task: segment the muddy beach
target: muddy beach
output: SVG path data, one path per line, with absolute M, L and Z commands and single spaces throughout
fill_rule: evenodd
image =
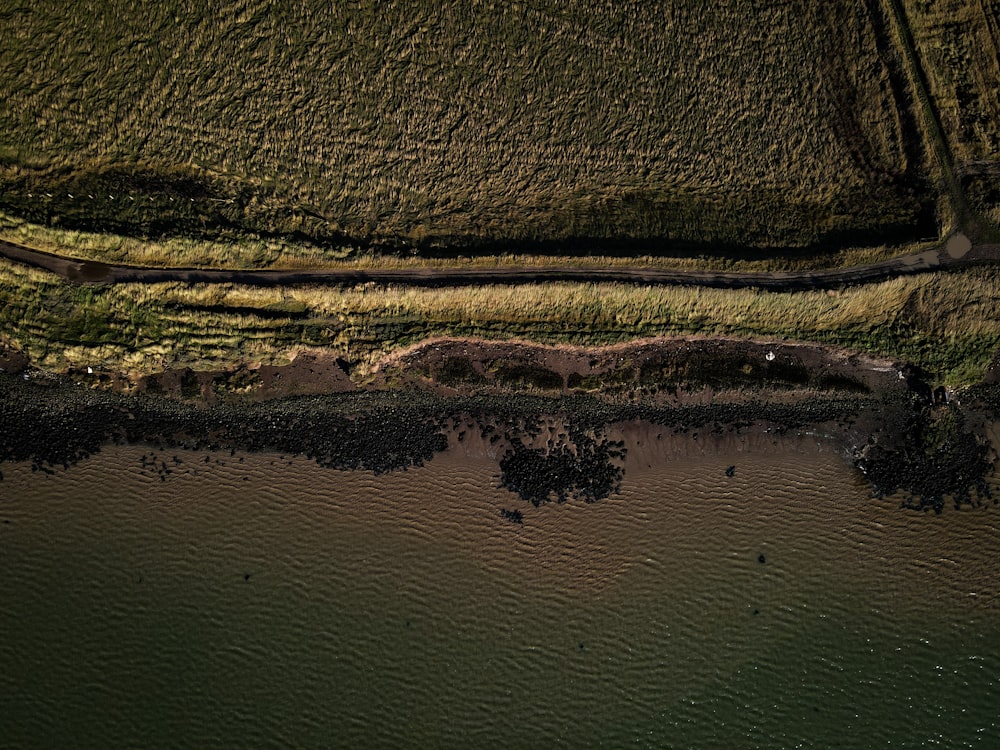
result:
M 981 432 L 988 419 L 977 411 L 959 412 L 957 404 L 931 405 L 896 376 L 896 387 L 871 393 L 799 391 L 791 397 L 761 400 L 766 392 L 739 390 L 729 400 L 701 390 L 685 403 L 600 398 L 588 395 L 440 395 L 431 388 L 359 391 L 261 400 L 225 399 L 209 404 L 197 399 L 182 400 L 146 393 L 128 394 L 82 386 L 79 382 L 27 372 L 0 375 L 0 460 L 31 462 L 35 471 L 45 473 L 74 464 L 112 442 L 219 451 L 274 451 L 304 456 L 327 468 L 381 473 L 422 465 L 446 449 L 450 441 L 477 436 L 499 449 L 505 486 L 534 505 L 574 498 L 597 502 L 618 491 L 626 454 L 609 433 L 611 426 L 640 421 L 657 426 L 659 433 L 716 439 L 726 435 L 823 433 L 872 481 L 876 495 L 890 495 L 901 489 L 909 493 L 911 506 L 941 511 L 947 498 L 959 505 L 992 501 L 983 478 L 995 459 L 995 450 Z

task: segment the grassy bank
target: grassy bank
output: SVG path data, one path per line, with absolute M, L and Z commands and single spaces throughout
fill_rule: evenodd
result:
M 799 251 L 748 253 L 736 258 L 720 249 L 695 255 L 664 254 L 631 256 L 605 256 L 592 254 L 581 244 L 579 252 L 568 255 L 537 255 L 517 251 L 518 243 L 510 243 L 509 251 L 501 254 L 475 254 L 454 258 L 352 252 L 347 248 L 325 248 L 309 242 L 247 237 L 216 241 L 181 237 L 152 239 L 47 227 L 0 213 L 0 239 L 66 257 L 132 266 L 246 269 L 385 269 L 463 267 L 491 268 L 518 267 L 644 267 L 683 270 L 712 270 L 742 272 L 786 271 L 845 268 L 878 262 L 902 255 L 922 252 L 940 244 L 936 241 L 898 245 L 883 245 L 820 250 L 805 255 Z
M 56 370 L 85 366 L 148 373 L 169 366 L 186 365 L 204 369 L 226 367 L 237 361 L 285 362 L 300 347 L 322 347 L 358 365 L 357 378 L 387 353 L 429 337 L 445 335 L 596 345 L 659 335 L 690 334 L 783 338 L 821 342 L 914 362 L 950 384 L 975 383 L 1000 345 L 1000 322 L 994 313 L 1000 297 L 1000 272 L 980 268 L 952 274 L 926 274 L 842 290 L 789 293 L 673 287 L 639 287 L 616 284 L 567 284 L 443 288 L 439 289 L 362 286 L 350 288 L 318 287 L 266 289 L 225 285 L 156 284 L 85 287 L 67 285 L 46 273 L 3 261 L 0 265 L 0 322 L 7 336 L 40 366 Z

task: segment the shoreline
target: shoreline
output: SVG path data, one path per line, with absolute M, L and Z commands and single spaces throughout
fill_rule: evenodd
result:
M 903 380 L 895 391 L 883 390 L 876 394 L 804 393 L 792 401 L 766 400 L 763 390 L 729 400 L 692 400 L 682 404 L 613 401 L 583 394 L 551 396 L 520 394 L 439 395 L 428 390 L 374 390 L 285 397 L 256 402 L 185 402 L 165 397 L 87 389 L 60 378 L 2 374 L 0 378 L 0 462 L 31 461 L 34 472 L 51 473 L 56 466 L 69 467 L 111 443 L 219 451 L 270 451 L 303 456 L 326 468 L 384 473 L 420 466 L 462 440 L 484 441 L 500 464 L 506 486 L 534 505 L 573 498 L 593 503 L 616 493 L 629 458 L 615 436 L 628 424 L 647 423 L 663 435 L 722 436 L 809 434 L 831 442 L 871 484 L 874 496 L 893 495 L 902 489 L 905 507 L 940 512 L 948 500 L 957 507 L 996 504 L 987 481 L 997 456 L 988 427 L 998 417 L 982 404 L 926 406 Z

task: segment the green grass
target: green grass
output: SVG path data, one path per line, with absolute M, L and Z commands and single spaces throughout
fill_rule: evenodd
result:
M 388 354 L 433 336 L 465 336 L 593 346 L 655 336 L 687 334 L 814 341 L 912 362 L 929 370 L 940 380 L 956 385 L 977 382 L 1000 344 L 1000 321 L 994 313 L 1000 300 L 1000 271 L 978 269 L 948 274 L 926 274 L 832 292 L 767 293 L 755 290 L 722 290 L 681 287 L 639 287 L 617 284 L 568 284 L 467 287 L 433 289 L 386 287 L 369 284 L 350 288 L 322 287 L 267 289 L 231 285 L 129 284 L 106 287 L 82 287 L 63 284 L 50 274 L 6 262 L 0 263 L 0 325 L 8 338 L 42 367 L 55 371 L 86 366 L 143 374 L 174 365 L 206 369 L 231 367 L 237 362 L 285 363 L 301 348 L 321 348 L 358 364 L 355 377 L 362 378 Z
M 481 266 L 601 264 L 750 271 L 849 266 L 892 257 L 965 217 L 1000 223 L 998 11 L 988 0 L 908 0 L 862 3 L 840 0 L 623 1 L 471 3 L 458 0 L 336 4 L 312 1 L 277 5 L 262 0 L 39 2 L 0 0 L 0 238 L 77 257 L 131 264 L 244 268 L 403 267 L 467 263 Z M 601 284 L 431 289 L 385 287 L 268 289 L 170 284 L 87 288 L 64 285 L 47 274 L 2 262 L 0 269 L 0 331 L 39 365 L 56 370 L 88 365 L 141 373 L 180 364 L 209 369 L 243 361 L 283 362 L 303 347 L 320 347 L 357 363 L 360 378 L 390 352 L 432 336 L 454 335 L 598 345 L 649 336 L 691 334 L 810 340 L 913 361 L 953 384 L 976 382 L 1000 342 L 1000 275 L 988 270 L 919 276 L 833 292 L 775 293 Z
M 920 134 L 903 102 L 911 99 L 882 19 L 849 0 L 804 0 L 795 4 L 749 0 L 597 3 L 470 3 L 458 0 L 345 4 L 309 2 L 275 5 L 257 0 L 139 4 L 118 0 L 85 3 L 0 1 L 0 99 L 0 209 L 37 223 L 121 234 L 236 239 L 252 234 L 309 239 L 335 253 L 347 248 L 410 252 L 506 248 L 529 251 L 548 241 L 562 254 L 610 247 L 622 252 L 736 252 L 750 248 L 837 248 L 934 235 L 933 204 Z

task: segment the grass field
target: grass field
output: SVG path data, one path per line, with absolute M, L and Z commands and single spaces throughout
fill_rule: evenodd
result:
M 358 365 L 361 374 L 386 354 L 429 337 L 447 335 L 594 345 L 684 333 L 816 341 L 911 361 L 951 384 L 977 383 L 1000 343 L 1000 322 L 994 313 L 1000 300 L 1000 271 L 980 269 L 950 274 L 926 274 L 834 292 L 771 293 L 754 290 L 719 290 L 682 287 L 638 287 L 615 284 L 563 284 L 419 289 L 375 286 L 266 289 L 227 285 L 129 284 L 106 287 L 68 286 L 47 273 L 3 261 L 0 265 L 0 329 L 39 366 L 54 370 L 90 366 L 112 371 L 155 372 L 165 367 L 226 368 L 237 362 L 285 362 L 300 347 L 321 347 Z
M 748 248 L 834 248 L 912 241 L 938 232 L 928 161 L 908 103 L 911 97 L 879 3 L 848 0 L 617 2 L 471 2 L 297 3 L 98 0 L 92 3 L 0 0 L 0 99 L 0 210 L 36 223 L 122 234 L 232 239 L 254 234 L 310 239 L 332 256 L 368 249 L 431 253 L 461 250 L 574 253 L 737 253 Z
M 973 215 L 1000 222 L 1000 110 L 997 8 L 987 0 L 699 0 L 582 2 L 266 2 L 262 0 L 37 2 L 0 0 L 0 237 L 41 249 L 113 263 L 240 268 L 407 267 L 463 262 L 482 265 L 625 264 L 744 271 L 860 265 L 911 250 Z M 447 335 L 598 345 L 657 335 L 696 334 L 809 340 L 909 360 L 951 384 L 975 383 L 1000 345 L 1000 272 L 981 270 L 911 277 L 838 291 L 791 293 L 599 284 L 566 284 L 420 289 L 374 286 L 278 289 L 172 284 L 79 287 L 4 261 L 0 263 L 0 334 L 47 370 L 81 367 L 148 373 L 167 367 L 224 368 L 236 362 L 284 362 L 302 347 L 322 347 L 356 364 L 360 376 L 388 353 L 428 337 Z
M 1000 6 L 991 0 L 905 0 L 904 5 L 916 45 L 926 73 L 931 95 L 955 161 L 955 169 L 972 206 L 988 220 L 994 231 L 1000 224 Z

